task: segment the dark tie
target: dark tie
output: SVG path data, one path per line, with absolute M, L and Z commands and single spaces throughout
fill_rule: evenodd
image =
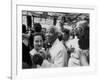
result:
M 47 48 L 46 53 L 47 54 L 46 59 L 49 60 L 51 59 L 50 52 L 49 53 L 49 48 Z

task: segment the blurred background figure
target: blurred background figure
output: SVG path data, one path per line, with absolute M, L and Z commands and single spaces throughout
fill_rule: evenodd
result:
M 77 46 L 76 48 L 77 45 L 74 46 L 76 47 L 75 51 L 76 49 L 76 54 L 74 54 L 70 55 L 72 56 L 69 61 L 69 66 L 73 66 L 71 67 L 76 66 L 85 66 L 89 65 L 89 25 L 88 27 L 89 23 L 88 25 L 87 21 L 81 21 L 83 22 L 79 22 L 77 27 L 76 34 L 75 35 L 77 36 L 75 36 L 77 40 L 78 48 Z
M 30 35 L 26 34 L 26 26 L 24 25 L 22 25 L 22 33 L 23 31 L 22 36 L 22 67 L 23 69 L 30 68 L 31 68 L 32 64 L 31 59 L 29 53 L 30 49 L 29 48 L 29 36 Z
M 58 32 L 58 37 L 59 41 L 62 41 L 63 39 L 63 34 L 60 32 Z
M 35 32 L 41 32 L 42 28 L 41 24 L 39 23 L 34 23 L 34 28 Z
M 80 33 L 79 38 L 79 42 L 78 43 L 81 50 L 80 53 L 80 57 L 81 65 L 84 66 L 88 66 L 90 62 L 89 58 L 90 60 L 89 55 L 90 55 L 89 50 L 89 25 L 88 27 L 89 24 L 88 23 L 84 23 L 83 25 L 83 29 L 82 33 L 81 31 L 82 35 Z
M 25 35 L 26 31 L 26 27 L 23 23 L 22 26 L 22 33 L 24 33 Z

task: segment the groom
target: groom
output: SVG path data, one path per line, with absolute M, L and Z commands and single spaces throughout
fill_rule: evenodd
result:
M 57 37 L 57 29 L 53 26 L 49 26 L 51 27 L 47 28 L 45 38 L 46 36 L 46 40 L 52 45 L 48 50 L 49 56 L 50 54 L 50 59 L 48 60 L 49 59 L 44 59 L 42 64 L 41 67 L 64 67 L 68 65 L 67 61 L 68 63 L 68 56 L 67 51 L 65 47 L 62 43 L 63 42 L 59 41 L 59 39 Z

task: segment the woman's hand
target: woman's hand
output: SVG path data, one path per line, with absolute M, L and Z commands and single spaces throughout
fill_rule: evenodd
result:
M 46 51 L 44 49 L 40 49 L 42 50 L 39 50 L 39 54 L 43 57 L 44 60 L 46 57 Z

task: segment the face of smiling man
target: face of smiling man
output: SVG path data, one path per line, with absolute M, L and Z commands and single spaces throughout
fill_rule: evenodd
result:
M 51 43 L 52 43 L 56 40 L 57 36 L 55 29 L 56 28 L 50 27 L 52 28 L 48 28 L 46 31 L 46 35 L 45 36 L 47 41 Z

